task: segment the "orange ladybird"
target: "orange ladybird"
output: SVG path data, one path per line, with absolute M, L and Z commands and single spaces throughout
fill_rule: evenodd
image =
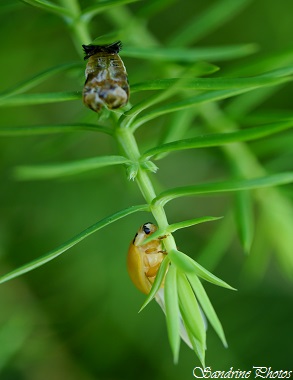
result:
M 127 259 L 127 265 L 129 276 L 136 287 L 143 293 L 148 294 L 154 281 L 160 266 L 165 256 L 161 241 L 160 239 L 155 239 L 145 244 L 140 245 L 146 237 L 151 235 L 157 230 L 157 226 L 149 222 L 142 225 L 135 236 L 129 247 Z

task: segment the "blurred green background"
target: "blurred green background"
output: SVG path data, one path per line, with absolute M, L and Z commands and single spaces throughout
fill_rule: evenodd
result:
M 54 261 L 17 279 L 0 286 L 0 380 L 53 380 L 131 379 L 192 379 L 192 369 L 199 364 L 193 352 L 182 343 L 179 364 L 174 366 L 168 342 L 164 316 L 155 301 L 141 313 L 137 313 L 145 297 L 134 288 L 128 277 L 125 264 L 128 245 L 139 226 L 150 219 L 149 215 L 139 213 L 123 219 L 91 236 Z M 1 137 L 0 142 L 0 269 L 3 274 L 49 251 L 105 216 L 131 205 L 144 203 L 136 185 L 127 181 L 123 168 L 104 169 L 87 175 L 62 180 L 22 182 L 13 180 L 13 171 L 15 166 L 68 161 L 105 154 L 117 154 L 117 149 L 110 137 L 90 132 L 75 132 L 70 134 L 12 137 Z M 249 370 L 254 366 L 268 366 L 275 370 L 292 369 L 292 350 L 293 284 L 278 268 L 267 247 L 269 261 L 258 255 L 258 245 L 265 245 L 265 240 L 255 240 L 251 255 L 245 255 L 234 231 L 229 231 L 231 239 L 215 242 L 215 249 L 223 247 L 224 254 L 212 269 L 214 273 L 239 290 L 232 292 L 206 284 L 206 289 L 223 325 L 229 345 L 228 349 L 223 348 L 211 327 L 208 331 L 207 364 L 214 370 L 228 370 L 232 366 L 236 369 Z M 82 62 L 65 25 L 58 17 L 20 2 L 1 0 L 0 14 L 1 42 L 1 92 L 20 82 L 59 63 Z M 224 25 L 201 40 L 198 46 L 209 46 L 244 43 L 257 43 L 261 55 L 292 50 L 292 26 L 293 4 L 291 0 L 254 0 Z M 159 163 L 157 190 L 230 176 L 221 150 L 202 150 L 173 155 Z M 145 20 L 139 15 L 145 1 L 129 4 L 126 8 L 139 24 L 145 25 L 162 45 L 189 20 L 217 1 L 212 0 L 182 1 L 170 1 L 157 13 L 150 12 Z M 88 121 L 95 123 L 97 116 L 83 106 L 81 100 L 57 104 L 1 109 L 1 126 L 20 126 Z M 234 198 L 229 196 L 182 199 L 166 206 L 170 222 L 207 215 L 228 215 Z M 196 259 L 222 221 L 190 228 L 175 234 L 179 248 Z M 60 74 L 38 87 L 34 92 L 81 91 L 84 79 L 82 69 Z M 125 57 L 130 83 L 159 78 L 165 64 L 159 68 L 151 63 Z M 153 146 L 157 131 L 168 125 L 168 119 L 160 118 L 138 132 L 138 143 L 145 148 Z M 266 101 L 266 106 L 292 110 L 292 86 L 286 86 Z M 93 37 L 115 30 L 113 18 L 106 13 L 94 18 L 90 28 Z M 234 65 L 245 63 L 248 58 L 240 58 L 232 62 L 217 62 L 223 71 Z M 292 157 L 286 161 L 286 170 L 292 170 Z M 256 220 L 256 236 L 263 226 Z M 82 8 L 94 2 L 80 1 Z M 269 162 L 272 157 L 263 156 L 262 163 Z M 260 149 L 261 142 L 254 149 Z

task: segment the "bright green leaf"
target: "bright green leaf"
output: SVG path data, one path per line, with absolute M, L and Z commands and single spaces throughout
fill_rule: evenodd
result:
M 187 78 L 183 81 L 179 78 L 170 78 L 151 80 L 145 82 L 132 85 L 132 91 L 151 90 L 159 90 L 168 88 L 175 85 L 180 88 L 186 89 L 203 90 L 228 90 L 255 87 L 261 87 L 267 85 L 272 85 L 282 83 L 281 77 L 282 78 L 289 76 L 293 74 L 293 66 L 290 66 L 270 71 L 260 75 L 240 78 L 223 77 L 211 78 Z M 292 79 L 287 77 L 286 81 Z
M 170 261 L 167 255 L 165 257 L 162 262 L 158 271 L 156 277 L 149 294 L 148 295 L 145 301 L 141 307 L 139 311 L 140 312 L 150 303 L 155 296 L 157 292 L 160 288 L 164 279 L 166 272 L 170 262 Z
M 76 131 L 92 131 L 105 133 L 113 136 L 113 131 L 108 128 L 94 124 L 82 123 L 78 123 L 76 124 L 70 124 L 48 125 L 33 126 L 19 127 L 0 127 L 0 136 L 13 136 L 36 135 L 51 134 L 60 133 L 64 133 Z
M 146 114 L 135 120 L 132 124 L 132 130 L 135 131 L 139 127 L 147 122 L 165 114 L 171 113 L 177 111 L 187 109 L 196 106 L 196 105 L 232 97 L 247 91 L 249 91 L 252 89 L 243 89 L 239 90 L 227 90 L 206 92 L 180 101 L 173 102 L 163 106 L 155 108 L 155 109 L 150 111 Z M 126 116 L 136 115 L 137 114 L 146 108 L 156 103 L 152 101 L 152 104 L 146 104 L 143 108 L 141 107 L 137 108 L 137 105 L 125 113 Z M 158 101 L 162 101 L 159 98 Z M 157 101 L 157 99 L 154 100 Z
M 218 46 L 213 47 L 191 48 L 179 48 L 145 47 L 134 47 L 126 46 L 120 54 L 127 57 L 132 57 L 140 59 L 147 59 L 159 61 L 191 62 L 207 60 L 208 61 L 223 61 L 248 55 L 254 53 L 256 50 L 256 45 L 252 44 L 248 44 L 244 45 Z
M 200 194 L 204 194 L 226 192 L 245 190 L 259 189 L 259 188 L 276 186 L 288 184 L 293 182 L 293 172 L 286 172 L 267 176 L 244 180 L 232 180 L 202 184 L 191 186 L 180 187 L 162 192 L 161 194 L 154 199 L 153 203 L 159 204 L 163 206 L 168 202 L 174 199 L 181 197 L 190 196 L 194 196 Z
M 121 164 L 125 164 L 129 163 L 129 159 L 122 156 L 100 156 L 87 159 L 65 163 L 53 164 L 49 165 L 29 166 L 20 166 L 16 168 L 15 173 L 15 177 L 19 180 L 43 180 L 55 178 L 62 178 L 69 175 L 74 175 L 97 169 L 103 167 Z
M 180 270 L 188 275 L 193 273 L 207 281 L 219 286 L 232 290 L 236 290 L 225 282 L 214 275 L 188 256 L 181 252 L 176 250 L 177 251 L 172 251 L 168 253 L 168 255 L 172 263 L 177 266 Z
M 192 226 L 210 221 L 214 221 L 220 219 L 221 219 L 221 217 L 217 217 L 207 216 L 205 217 L 196 218 L 192 219 L 183 221 L 173 224 L 169 225 L 168 227 L 163 230 L 159 229 L 143 240 L 139 245 L 143 245 L 148 243 L 153 240 L 165 235 L 167 235 L 176 231 L 180 229 Z
M 178 361 L 180 345 L 180 315 L 177 290 L 176 267 L 171 264 L 166 275 L 164 291 L 167 327 L 169 340 L 172 350 L 175 363 L 179 362 Z
M 26 106 L 44 104 L 57 103 L 76 100 L 81 100 L 81 92 L 73 92 L 42 93 L 36 94 L 24 94 L 0 98 L 0 107 L 9 107 Z
M 228 90 L 218 90 L 205 92 L 194 96 L 158 107 L 150 111 L 133 122 L 131 127 L 133 131 L 146 122 L 163 115 L 166 114 L 177 111 L 187 109 L 194 106 L 208 103 L 242 94 L 249 91 L 255 90 L 264 86 L 271 86 L 291 80 L 290 76 L 293 72 L 293 66 L 291 66 L 276 70 L 251 78 L 245 78 L 251 87 Z M 125 112 L 124 117 L 129 116 L 134 116 L 152 105 L 169 97 L 179 90 L 181 86 L 188 82 L 188 70 L 185 72 L 186 76 L 177 80 L 164 92 L 156 95 L 136 105 L 129 110 Z
M 66 63 L 68 64 L 63 64 L 55 66 L 39 73 L 32 77 L 22 82 L 16 84 L 11 88 L 1 93 L 0 94 L 0 104 L 4 101 L 6 97 L 14 95 L 23 93 L 33 88 L 42 83 L 56 74 L 68 70 L 75 68 L 81 67 L 81 63 Z
M 206 216 L 204 217 L 196 218 L 175 223 L 168 226 L 167 231 L 168 232 L 172 233 L 180 229 L 188 227 L 202 223 L 209 222 L 209 221 L 213 221 L 223 218 L 221 217 Z
M 0 277 L 0 284 L 8 281 L 19 276 L 35 269 L 56 258 L 69 249 L 95 232 L 120 219 L 126 216 L 139 211 L 148 211 L 149 205 L 142 205 L 132 206 L 121 211 L 115 213 L 103 219 L 84 230 L 80 233 L 58 247 L 52 250 L 43 256 L 32 261 L 12 271 L 7 274 Z
M 178 270 L 177 277 L 177 284 L 179 299 L 180 310 L 182 315 L 183 321 L 187 329 L 189 329 L 192 334 L 200 344 L 200 356 L 204 358 L 204 353 L 206 346 L 206 331 L 201 312 L 193 291 L 185 275 Z
M 245 92 L 253 90 L 258 87 L 271 85 L 290 80 L 292 78 L 286 76 L 293 73 L 293 66 L 288 67 L 250 78 L 242 78 L 234 79 L 236 88 L 235 90 L 231 90 L 211 91 L 194 96 L 196 97 L 189 98 L 166 105 L 153 110 L 133 122 L 132 127 L 133 131 L 146 122 L 164 114 L 180 110 L 187 109 L 193 106 L 241 94 Z M 164 100 L 180 90 L 180 89 L 190 82 L 188 75 L 191 69 L 185 71 L 184 76 L 178 79 L 167 79 L 166 85 L 167 85 L 166 91 L 152 96 L 137 104 L 125 113 L 123 117 L 134 116 L 153 105 Z M 219 80 L 222 86 L 226 83 L 226 79 L 220 78 Z M 128 119 L 127 122 L 130 126 L 133 121 Z M 244 83 L 249 87 L 243 88 Z M 199 78 L 200 80 L 204 81 L 204 78 Z
M 184 139 L 164 144 L 148 150 L 142 155 L 142 159 L 148 159 L 158 154 L 169 152 L 173 152 L 188 149 L 201 148 L 206 147 L 219 146 L 230 143 L 244 141 L 248 141 L 266 137 L 290 128 L 293 126 L 293 118 L 288 120 L 282 121 L 261 126 L 238 131 L 218 133 L 203 135 L 188 139 Z
M 256 88 L 248 88 L 244 89 L 232 90 L 227 90 L 211 91 L 202 93 L 193 97 L 178 101 L 162 106 L 150 111 L 146 114 L 135 120 L 132 125 L 132 130 L 135 131 L 139 127 L 147 122 L 156 118 L 163 115 L 168 114 L 173 112 L 190 108 L 198 105 L 212 102 L 232 97 L 241 94 L 245 92 L 254 90 Z M 126 115 L 132 115 L 132 110 L 125 112 Z
M 201 282 L 195 274 L 187 273 L 187 277 L 203 310 L 206 316 L 218 335 L 222 342 L 225 347 L 227 347 L 227 343 L 224 332 L 222 326 L 212 305 Z
M 192 66 L 182 72 L 182 77 L 174 80 L 168 86 L 165 91 L 160 92 L 146 98 L 134 106 L 129 110 L 125 112 L 123 116 L 124 118 L 130 116 L 134 117 L 144 110 L 152 106 L 153 105 L 169 98 L 181 89 L 181 85 L 182 86 L 189 81 L 189 74 L 192 70 L 193 66 Z M 131 125 L 129 121 L 127 122 Z
M 177 267 L 181 272 L 186 273 L 191 273 L 194 271 L 194 267 L 192 262 L 186 258 L 188 257 L 188 256 L 181 252 L 176 250 L 170 250 L 172 251 L 168 252 L 168 256 L 170 259 L 171 263 Z
M 276 51 L 275 49 L 265 54 L 261 55 L 259 54 L 251 57 L 244 65 L 241 59 L 238 63 L 231 66 L 224 72 L 230 76 L 245 76 L 270 70 L 273 70 L 278 67 L 282 67 L 288 65 L 292 65 L 293 55 L 293 50 L 292 45 L 291 47 Z
M 145 169 L 146 170 L 151 172 L 156 173 L 158 169 L 159 169 L 157 165 L 155 165 L 152 161 L 146 160 L 145 160 L 140 163 L 141 168 Z
M 205 368 L 205 350 L 203 346 L 201 344 L 198 339 L 196 339 L 192 333 L 191 329 L 187 326 L 186 325 L 186 330 L 188 334 L 189 339 L 196 355 L 199 359 L 201 363 L 202 368 Z M 183 313 L 184 313 L 182 310 L 180 311 Z M 185 319 L 186 319 L 185 315 L 184 318 Z

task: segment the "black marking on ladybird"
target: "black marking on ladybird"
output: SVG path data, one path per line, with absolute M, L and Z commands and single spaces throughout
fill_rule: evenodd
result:
M 132 243 L 134 244 L 137 236 L 138 234 L 137 232 L 135 235 Z
M 146 226 L 149 224 L 153 224 L 150 222 L 148 222 L 144 224 L 142 228 L 145 234 L 148 234 L 146 235 L 150 234 L 151 231 L 149 227 Z
M 110 44 L 104 45 L 91 45 L 93 44 L 87 45 L 82 45 L 85 55 L 84 60 L 86 60 L 97 53 L 117 54 L 119 53 L 122 48 L 122 43 L 121 41 L 117 41 L 115 42 Z

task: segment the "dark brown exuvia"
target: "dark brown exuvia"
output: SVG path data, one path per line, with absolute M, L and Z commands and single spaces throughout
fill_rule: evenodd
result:
M 123 62 L 118 54 L 122 47 L 121 41 L 119 41 L 106 45 L 82 45 L 85 53 L 85 59 L 89 59 L 85 71 L 86 79 L 83 91 L 83 100 L 84 104 L 95 112 L 99 112 L 103 106 L 105 106 L 110 109 L 116 109 L 122 107 L 127 104 L 129 97 L 129 87 L 126 69 Z

